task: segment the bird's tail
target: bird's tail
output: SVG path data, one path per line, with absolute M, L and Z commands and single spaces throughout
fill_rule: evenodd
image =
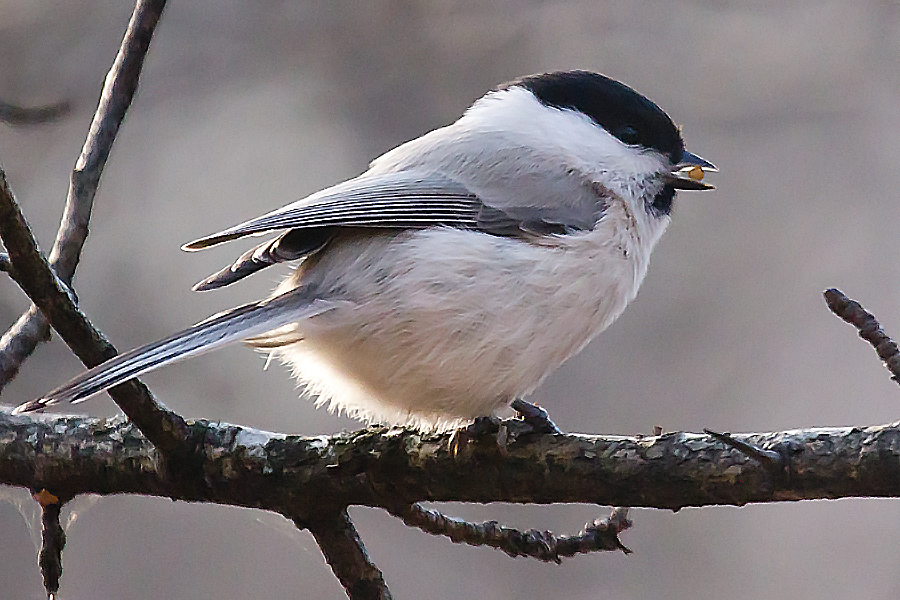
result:
M 266 332 L 330 310 L 334 305 L 326 301 L 306 298 L 293 290 L 264 301 L 246 304 L 216 315 L 180 332 L 117 356 L 85 372 L 44 396 L 18 406 L 13 413 L 21 413 L 40 409 L 50 405 L 65 402 L 78 403 L 97 393 L 130 379 L 168 364 L 213 350 Z

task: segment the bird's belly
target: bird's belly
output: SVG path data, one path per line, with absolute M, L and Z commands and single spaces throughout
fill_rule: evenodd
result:
M 446 228 L 407 233 L 378 243 L 352 247 L 352 256 L 331 250 L 328 258 L 342 264 L 317 264 L 314 269 L 325 274 L 317 283 L 324 292 L 349 301 L 301 325 L 303 340 L 277 351 L 308 389 L 331 407 L 371 421 L 405 423 L 426 428 L 445 428 L 488 414 L 535 388 L 542 380 L 616 318 L 635 293 L 644 267 L 618 246 L 592 244 L 540 246 L 517 240 Z M 340 281 L 329 282 L 328 273 L 343 273 Z M 608 232 L 597 238 L 611 240 Z

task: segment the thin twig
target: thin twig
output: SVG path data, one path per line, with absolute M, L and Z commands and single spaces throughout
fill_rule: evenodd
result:
M 64 101 L 49 105 L 34 107 L 24 107 L 5 102 L 0 101 L 0 121 L 15 126 L 21 126 L 41 124 L 55 121 L 69 114 L 71 107 L 69 101 Z
M 72 174 L 65 208 L 55 242 L 49 256 L 49 261 L 59 278 L 70 285 L 88 232 L 88 226 L 94 198 L 102 173 L 117 133 L 136 91 L 141 70 L 155 28 L 167 0 L 138 0 L 114 63 L 107 75 L 89 132 Z M 47 320 L 32 306 L 0 340 L 0 389 L 15 377 L 22 363 L 32 354 L 38 343 L 49 340 L 49 328 Z
M 858 302 L 850 299 L 837 289 L 832 288 L 825 291 L 823 295 L 830 310 L 846 322 L 853 325 L 857 328 L 860 337 L 870 343 L 875 349 L 887 369 L 891 372 L 893 380 L 900 384 L 900 350 L 897 345 L 882 329 L 876 318 L 862 307 Z
M 751 457 L 769 468 L 782 470 L 782 456 L 777 452 L 770 450 L 764 449 L 741 440 L 735 438 L 726 432 L 720 433 L 704 428 L 703 431 L 726 445 L 739 451 Z
M 48 600 L 53 600 L 56 596 L 60 586 L 60 578 L 62 574 L 62 554 L 66 541 L 66 535 L 60 523 L 60 515 L 63 502 L 57 497 L 44 490 L 35 495 L 35 500 L 41 504 L 42 512 L 42 544 L 38 560 Z
M 0 236 L 8 250 L 13 268 L 11 272 L 22 289 L 50 321 L 63 339 L 87 367 L 95 366 L 116 355 L 116 349 L 92 325 L 74 303 L 74 299 L 54 274 L 36 246 L 36 242 L 13 196 L 0 165 Z M 146 387 L 135 379 L 115 387 L 108 392 L 125 413 L 165 455 L 184 449 L 188 433 L 183 419 L 156 402 Z
M 627 554 L 632 552 L 618 540 L 618 534 L 632 526 L 632 522 L 627 518 L 628 508 L 615 508 L 608 519 L 596 520 L 588 525 L 576 536 L 555 536 L 552 532 L 535 530 L 522 531 L 500 525 L 495 521 L 489 521 L 478 524 L 464 521 L 414 503 L 392 514 L 401 518 L 406 525 L 418 528 L 428 533 L 448 537 L 455 543 L 464 543 L 475 546 L 487 546 L 500 549 L 512 557 L 522 556 L 535 558 L 542 561 L 560 563 L 562 558 L 590 552 L 620 550 Z
M 298 527 L 308 529 L 315 538 L 332 570 L 343 586 L 351 600 L 390 600 L 392 597 L 384 581 L 382 573 L 370 560 L 360 537 L 345 509 L 338 512 L 325 515 L 316 515 L 315 520 L 308 522 L 294 519 Z

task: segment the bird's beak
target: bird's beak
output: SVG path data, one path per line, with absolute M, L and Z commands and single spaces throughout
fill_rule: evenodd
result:
M 668 182 L 676 189 L 691 190 L 700 190 L 713 189 L 714 186 L 707 184 L 702 181 L 706 172 L 718 172 L 717 167 L 708 161 L 692 153 L 685 151 L 680 162 L 674 166 L 667 178 Z

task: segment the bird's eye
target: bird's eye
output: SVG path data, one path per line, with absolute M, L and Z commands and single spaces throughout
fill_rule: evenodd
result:
M 632 145 L 638 143 L 638 134 L 637 130 L 634 126 L 626 124 L 622 126 L 618 129 L 617 136 L 620 140 L 627 144 Z

